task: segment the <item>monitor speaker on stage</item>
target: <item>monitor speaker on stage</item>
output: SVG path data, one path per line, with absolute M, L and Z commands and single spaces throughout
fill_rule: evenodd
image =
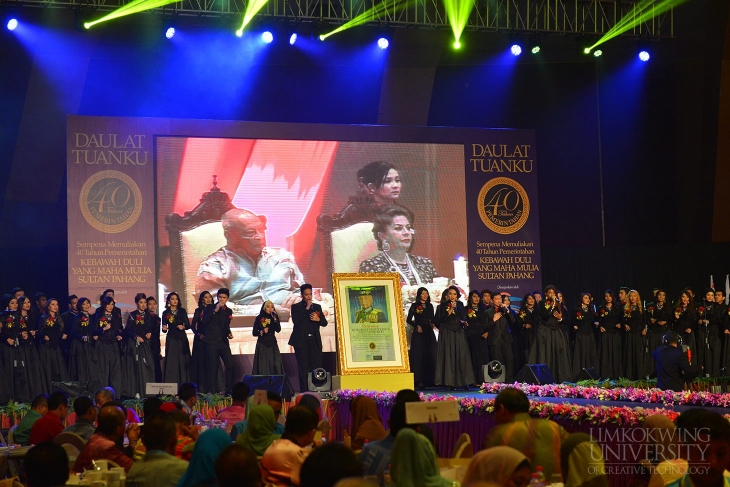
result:
M 551 372 L 546 364 L 526 364 L 514 377 L 515 382 L 542 385 L 555 383 L 555 380 Z
M 504 366 L 498 361 L 494 360 L 483 366 L 483 375 L 485 383 L 502 383 L 505 381 L 506 373 Z
M 245 375 L 242 380 L 246 384 L 248 385 L 252 394 L 257 390 L 264 390 L 278 394 L 284 399 L 288 401 L 294 396 L 294 391 L 288 378 L 286 375 Z
M 52 382 L 52 389 L 55 391 L 62 391 L 68 394 L 70 397 L 75 398 L 81 396 L 87 396 L 93 398 L 96 392 L 103 387 L 102 381 L 98 380 L 92 381 L 74 381 Z
M 590 367 L 586 368 L 583 368 L 578 374 L 572 382 L 577 382 L 587 380 L 600 380 L 600 374 L 596 371 L 594 367 Z
M 322 368 L 318 368 L 308 373 L 308 391 L 313 392 L 326 392 L 332 390 L 331 374 Z

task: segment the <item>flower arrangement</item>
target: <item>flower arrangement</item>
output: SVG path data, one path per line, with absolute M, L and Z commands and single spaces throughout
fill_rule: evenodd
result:
M 624 312 L 624 318 L 631 318 L 632 314 L 632 313 L 631 309 L 625 309 Z
M 48 317 L 45 323 L 45 325 L 49 327 L 53 327 L 55 324 L 55 319 L 51 317 Z
M 9 329 L 11 329 L 13 326 L 13 322 L 14 320 L 12 316 L 8 316 L 5 321 L 5 326 Z
M 654 306 L 650 306 L 649 305 L 648 310 L 652 317 L 654 314 L 655 309 Z
M 27 329 L 27 325 L 26 322 L 25 317 L 21 316 L 19 320 L 19 324 L 21 329 Z
M 174 324 L 175 318 L 175 316 L 171 313 L 170 313 L 167 318 L 167 322 L 170 324 Z
M 424 308 L 423 307 L 423 306 L 419 304 L 416 308 L 415 311 L 415 313 L 419 314 L 423 313 Z
M 603 318 L 607 317 L 609 315 L 609 311 L 604 307 L 601 307 L 599 310 L 600 317 Z
M 467 317 L 470 318 L 476 318 L 477 315 L 475 311 L 471 308 L 469 308 L 467 312 Z
M 109 324 L 109 323 L 106 317 L 104 316 L 105 317 L 101 317 L 99 321 L 99 327 L 102 328 L 103 328 Z
M 88 325 L 89 319 L 87 316 L 83 316 L 83 314 L 80 319 L 80 325 L 83 327 L 87 327 Z
M 575 314 L 575 318 L 578 320 L 583 320 L 584 316 L 582 311 L 578 310 Z
M 271 320 L 267 318 L 262 318 L 260 321 L 261 325 L 265 328 L 268 327 L 271 322 Z
M 142 313 L 140 313 L 136 316 L 135 321 L 135 325 L 140 326 L 144 325 L 144 317 Z
M 698 312 L 700 316 L 700 317 L 704 316 L 705 310 L 706 309 L 702 306 L 699 306 L 698 308 Z
M 681 307 L 677 307 L 675 311 L 675 314 L 677 318 L 682 314 L 682 309 Z
M 519 314 L 519 318 L 523 320 L 527 317 L 527 312 L 525 310 L 521 310 Z

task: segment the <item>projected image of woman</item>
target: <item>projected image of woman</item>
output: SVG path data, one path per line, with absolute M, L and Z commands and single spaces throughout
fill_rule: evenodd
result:
M 379 206 L 388 207 L 396 204 L 401 192 L 401 183 L 399 173 L 391 163 L 383 161 L 374 161 L 361 168 L 357 171 L 357 175 L 358 183 L 362 189 L 368 193 Z
M 415 232 L 412 226 L 413 216 L 407 209 L 395 207 L 374 216 L 373 233 L 380 253 L 374 257 L 363 261 L 359 267 L 359 271 L 365 273 L 396 272 L 400 273 L 402 285 L 420 286 L 424 283 L 431 283 L 437 275 L 436 271 L 430 259 L 410 254 Z

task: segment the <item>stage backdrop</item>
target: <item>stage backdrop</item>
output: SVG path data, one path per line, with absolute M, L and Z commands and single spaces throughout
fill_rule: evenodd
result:
M 540 273 L 535 145 L 533 132 L 526 130 L 284 124 L 168 119 L 148 119 L 68 116 L 67 135 L 69 254 L 69 291 L 97 302 L 103 289 L 114 288 L 119 307 L 131 309 L 136 292 L 157 295 L 161 301 L 168 292 L 177 291 L 189 313 L 196 308 L 199 294 L 225 285 L 231 289 L 231 305 L 237 315 L 256 316 L 264 299 L 272 299 L 285 318 L 302 282 L 313 283 L 316 300 L 333 313 L 331 272 L 390 271 L 398 270 L 377 247 L 372 228 L 373 215 L 388 205 L 408 209 L 413 234 L 402 228 L 398 233 L 410 243 L 412 282 L 405 283 L 410 271 L 404 268 L 403 302 L 414 300 L 417 287 L 424 283 L 435 301 L 445 287 L 455 281 L 463 290 L 491 288 L 520 296 L 540 286 Z M 231 235 L 226 233 L 222 220 L 234 221 L 235 208 L 248 210 L 247 216 L 236 216 L 250 232 L 242 240 L 263 240 L 264 248 L 257 263 L 229 253 Z M 387 161 L 394 166 L 388 194 L 363 186 L 357 172 L 372 161 Z

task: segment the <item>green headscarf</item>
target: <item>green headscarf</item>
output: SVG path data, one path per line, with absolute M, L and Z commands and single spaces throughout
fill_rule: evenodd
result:
M 272 407 L 267 404 L 262 404 L 251 408 L 248 420 L 248 425 L 245 431 L 237 438 L 236 443 L 244 446 L 254 451 L 257 456 L 263 456 L 266 449 L 270 446 L 272 442 L 281 436 L 273 433 L 276 423 L 274 411 Z
M 435 450 L 426 437 L 409 428 L 404 428 L 398 433 L 392 449 L 391 464 L 392 487 L 450 487 L 455 483 L 442 477 L 441 477 Z

